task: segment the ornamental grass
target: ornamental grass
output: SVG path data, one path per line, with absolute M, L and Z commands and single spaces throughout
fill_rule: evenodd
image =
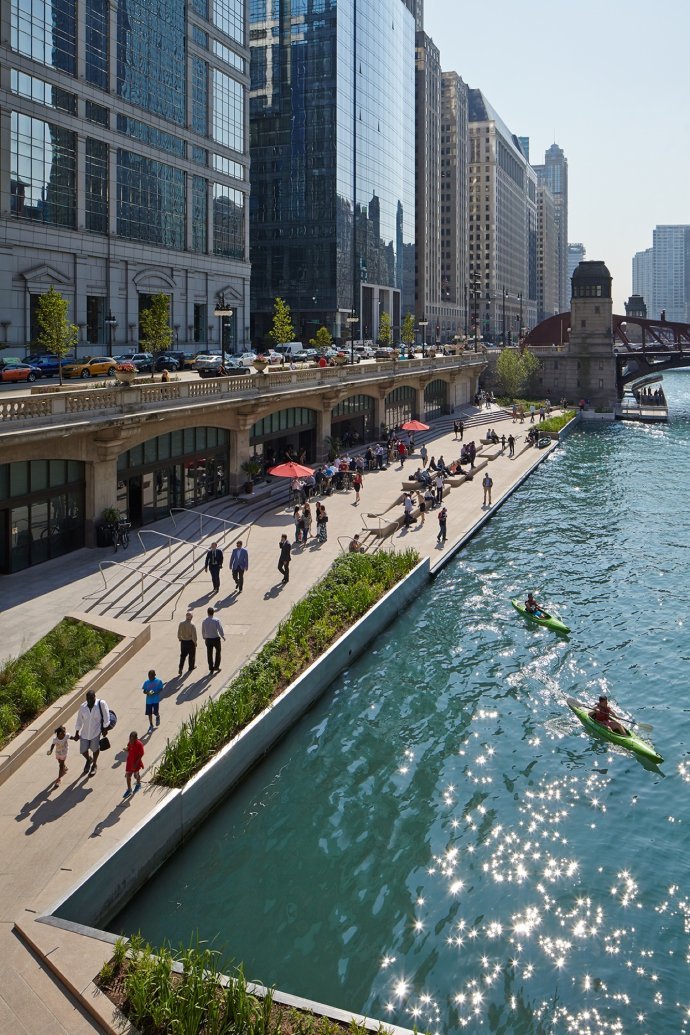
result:
M 560 415 L 548 418 L 535 426 L 541 432 L 549 433 L 554 432 L 558 432 L 576 416 L 576 410 L 569 410 Z
M 180 948 L 174 952 L 167 945 L 155 950 L 137 934 L 128 943 L 121 939 L 116 942 L 112 959 L 105 963 L 97 979 L 98 985 L 142 1035 L 298 1035 L 370 1035 L 370 1031 L 355 1022 L 344 1024 L 275 1003 L 271 989 L 259 997 L 252 991 L 240 966 L 226 979 L 221 972 L 222 958 L 218 952 L 200 944 Z M 380 1024 L 378 1031 L 383 1035 L 390 1030 Z
M 97 665 L 121 639 L 118 635 L 69 619 L 64 619 L 22 656 L 5 661 L 0 668 L 0 747 L 4 745 L 48 706 L 64 694 L 72 690 L 83 676 Z
M 407 550 L 398 553 L 350 554 L 339 557 L 326 575 L 293 608 L 274 636 L 240 672 L 218 698 L 206 703 L 185 722 L 174 740 L 169 741 L 155 775 L 155 781 L 169 787 L 181 787 L 329 647 L 340 636 L 359 619 L 387 592 L 414 568 L 420 558 L 415 550 Z

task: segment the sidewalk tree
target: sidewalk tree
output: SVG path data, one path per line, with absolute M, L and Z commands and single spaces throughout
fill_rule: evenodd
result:
M 48 292 L 41 295 L 37 305 L 37 320 L 40 331 L 36 341 L 39 347 L 56 356 L 59 362 L 59 382 L 63 384 L 62 369 L 62 361 L 76 347 L 78 340 L 78 329 L 76 325 L 70 322 L 68 317 L 69 303 L 52 285 Z
M 318 328 L 314 338 L 310 339 L 309 343 L 311 347 L 321 351 L 331 347 L 333 340 L 329 330 L 324 326 Z
M 284 299 L 277 297 L 274 302 L 274 312 L 272 326 L 268 336 L 274 345 L 285 344 L 295 340 L 295 332 L 292 320 L 290 307 Z
M 390 314 L 385 311 L 381 313 L 379 325 L 379 342 L 381 346 L 390 346 L 392 343 L 392 327 Z
M 173 339 L 173 333 L 170 323 L 170 301 L 168 295 L 161 292 L 151 297 L 148 305 L 142 311 L 140 316 L 141 334 L 140 345 L 143 350 L 155 354 L 167 351 L 171 346 Z
M 415 323 L 414 316 L 411 312 L 407 312 L 404 317 L 401 332 L 401 340 L 408 347 L 414 345 L 415 333 Z
M 516 399 L 522 396 L 530 382 L 534 379 L 540 368 L 539 362 L 533 354 L 526 350 L 521 353 L 518 349 L 506 348 L 501 351 L 496 364 L 496 373 L 498 380 L 500 393 L 512 399 Z

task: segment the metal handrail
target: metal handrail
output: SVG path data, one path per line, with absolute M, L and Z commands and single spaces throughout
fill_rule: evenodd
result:
M 178 581 L 171 581 L 162 576 L 151 573 L 126 562 L 116 561 L 100 561 L 99 568 L 104 581 L 104 586 L 106 590 L 108 589 L 107 582 L 102 568 L 107 565 L 124 567 L 137 573 L 141 579 L 141 599 L 143 602 L 144 594 L 144 577 L 149 577 L 155 580 L 164 582 L 168 585 L 173 586 L 181 583 Z
M 175 507 L 169 509 L 169 514 L 173 523 L 174 527 L 177 527 L 174 516 L 174 512 L 178 512 L 190 514 L 198 514 L 200 519 L 199 532 L 200 536 L 203 535 L 203 518 L 206 517 L 210 519 L 221 523 L 226 526 L 230 526 L 236 528 L 241 528 L 246 527 L 246 522 L 242 523 L 233 522 L 229 519 L 224 518 L 204 512 L 195 511 L 191 511 L 187 508 L 181 507 Z M 226 529 L 224 527 L 223 534 L 224 538 Z
M 146 548 L 142 539 L 142 534 L 150 534 L 162 537 L 168 540 L 168 559 L 170 565 L 172 563 L 171 548 L 172 541 L 192 546 L 192 567 L 196 562 L 196 544 L 190 541 L 151 529 L 142 529 L 136 532 L 140 543 L 145 554 L 147 553 Z

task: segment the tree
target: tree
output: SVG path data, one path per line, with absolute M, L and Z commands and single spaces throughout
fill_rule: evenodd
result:
M 169 298 L 166 294 L 161 292 L 151 297 L 148 305 L 140 314 L 141 333 L 140 344 L 143 350 L 154 354 L 164 352 L 170 348 L 173 340 L 173 332 L 169 322 Z
M 404 317 L 401 332 L 401 339 L 404 344 L 411 347 L 414 343 L 415 333 L 415 325 L 414 316 L 411 312 L 407 312 Z
M 288 343 L 295 340 L 295 331 L 292 321 L 290 308 L 283 298 L 277 297 L 274 302 L 274 313 L 272 327 L 268 336 L 275 345 Z
M 37 340 L 39 346 L 57 357 L 59 362 L 59 378 L 61 386 L 63 382 L 61 361 L 75 348 L 78 341 L 78 329 L 76 325 L 69 322 L 68 315 L 69 303 L 52 285 L 48 292 L 42 295 L 39 299 L 37 307 L 37 319 L 40 330 Z
M 522 353 L 518 349 L 506 348 L 501 351 L 496 364 L 496 371 L 501 393 L 512 399 L 517 399 L 523 394 L 529 383 L 538 373 L 540 366 L 538 359 L 527 350 Z
M 332 344 L 333 339 L 329 331 L 325 326 L 318 327 L 318 329 L 314 338 L 309 341 L 310 346 L 319 350 L 323 350 L 329 348 Z
M 392 343 L 392 325 L 390 315 L 385 311 L 381 313 L 379 325 L 379 343 L 383 346 L 390 346 Z

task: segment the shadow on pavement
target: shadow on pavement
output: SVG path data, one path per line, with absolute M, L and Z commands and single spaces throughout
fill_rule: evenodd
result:
M 25 831 L 26 836 L 33 834 L 42 826 L 48 823 L 53 822 L 63 817 L 72 809 L 80 804 L 92 793 L 94 788 L 92 784 L 72 782 L 71 786 L 65 788 L 55 797 L 45 801 L 39 806 L 31 817 L 31 824 Z

